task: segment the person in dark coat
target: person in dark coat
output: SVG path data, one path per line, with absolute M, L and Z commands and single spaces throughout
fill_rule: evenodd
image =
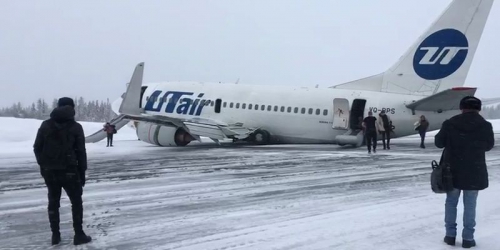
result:
M 113 135 L 117 132 L 116 129 L 115 125 L 111 125 L 108 121 L 104 126 L 103 131 L 105 131 L 107 135 L 107 147 L 113 147 Z
M 82 126 L 74 120 L 75 113 L 73 99 L 65 97 L 58 100 L 58 107 L 51 112 L 50 118 L 42 123 L 38 131 L 34 144 L 34 152 L 37 162 L 40 167 L 40 172 L 44 180 L 48 190 L 48 214 L 50 226 L 52 233 L 52 245 L 60 244 L 61 238 L 59 228 L 60 221 L 59 212 L 61 193 L 63 188 L 67 194 L 72 204 L 73 227 L 75 232 L 74 239 L 74 244 L 78 245 L 87 243 L 91 241 L 91 237 L 86 235 L 83 230 L 83 211 L 82 198 L 83 188 L 85 184 L 85 176 L 87 168 L 87 157 L 86 153 L 84 132 Z
M 421 115 L 419 121 L 418 120 L 415 124 L 416 126 L 415 130 L 418 131 L 421 138 L 421 142 L 420 146 L 421 148 L 425 148 L 425 143 L 424 145 L 425 137 L 426 133 L 429 127 L 429 123 L 425 116 L 423 115 Z
M 377 120 L 373 115 L 373 114 L 370 110 L 368 113 L 368 117 L 365 117 L 362 124 L 365 132 L 366 142 L 368 153 L 371 153 L 372 145 L 374 154 L 376 152 L 377 140 L 377 133 L 378 129 Z
M 485 157 L 485 152 L 490 151 L 494 146 L 494 135 L 491 123 L 487 121 L 479 114 L 482 104 L 480 100 L 473 96 L 463 97 L 460 103 L 460 107 L 462 114 L 457 115 L 443 122 L 441 130 L 435 135 L 435 145 L 439 148 L 444 148 L 443 160 L 450 164 L 454 189 L 447 193 L 445 208 L 445 222 L 446 234 L 444 241 L 450 245 L 454 245 L 457 232 L 456 226 L 457 206 L 459 201 L 460 193 L 463 192 L 464 214 L 463 216 L 464 226 L 462 233 L 463 240 L 462 245 L 467 248 L 475 246 L 474 234 L 475 230 L 476 204 L 478 192 L 487 188 L 489 184 L 487 168 Z

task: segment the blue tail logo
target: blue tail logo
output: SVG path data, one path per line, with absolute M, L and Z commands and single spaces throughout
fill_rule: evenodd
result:
M 469 44 L 466 36 L 461 32 L 455 29 L 444 29 L 435 32 L 427 37 L 418 47 L 414 55 L 413 64 L 414 69 L 417 75 L 427 80 L 438 80 L 449 76 L 458 70 L 467 58 Z

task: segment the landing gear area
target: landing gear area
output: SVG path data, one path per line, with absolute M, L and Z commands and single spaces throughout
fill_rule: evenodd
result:
M 242 141 L 253 144 L 258 145 L 264 145 L 271 144 L 272 142 L 272 137 L 270 133 L 266 130 L 260 129 L 258 129 L 247 138 L 241 140 L 234 138 L 233 139 L 233 143 L 241 142 Z
M 269 144 L 271 140 L 271 136 L 269 132 L 265 130 L 259 130 L 261 129 L 257 130 L 250 136 L 250 141 L 258 145 L 262 145 Z

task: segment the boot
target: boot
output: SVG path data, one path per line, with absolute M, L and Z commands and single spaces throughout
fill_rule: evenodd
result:
M 59 229 L 60 220 L 59 217 L 59 211 L 54 209 L 55 210 L 50 210 L 48 211 L 49 221 L 52 233 L 52 245 L 56 245 L 60 243 L 61 239 Z
M 453 246 L 455 245 L 455 242 L 456 238 L 455 237 L 445 236 L 444 241 L 447 244 Z
M 92 239 L 91 237 L 86 235 L 83 230 L 83 209 L 81 201 L 72 205 L 72 209 L 73 225 L 75 233 L 74 240 L 74 245 L 78 245 L 85 244 L 91 241 Z
M 52 240 L 51 238 L 52 245 L 56 245 L 60 243 L 61 241 L 61 237 L 59 232 L 53 232 L 52 235 Z
M 81 231 L 77 232 L 75 232 L 74 241 L 74 245 L 79 245 L 88 243 L 92 241 L 92 239 L 91 237 L 86 235 L 82 229 Z
M 475 240 L 470 240 L 472 241 L 467 240 L 463 240 L 462 245 L 463 248 L 470 248 L 476 246 L 476 244 Z

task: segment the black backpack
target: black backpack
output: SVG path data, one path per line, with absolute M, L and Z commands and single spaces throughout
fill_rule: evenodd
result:
M 50 170 L 64 170 L 71 166 L 76 166 L 77 164 L 76 155 L 73 147 L 72 142 L 74 142 L 71 137 L 72 135 L 69 130 L 70 128 L 70 124 L 65 124 L 61 127 L 57 125 L 52 121 L 50 121 L 49 130 L 44 136 L 43 146 L 41 154 L 42 160 L 42 168 Z

